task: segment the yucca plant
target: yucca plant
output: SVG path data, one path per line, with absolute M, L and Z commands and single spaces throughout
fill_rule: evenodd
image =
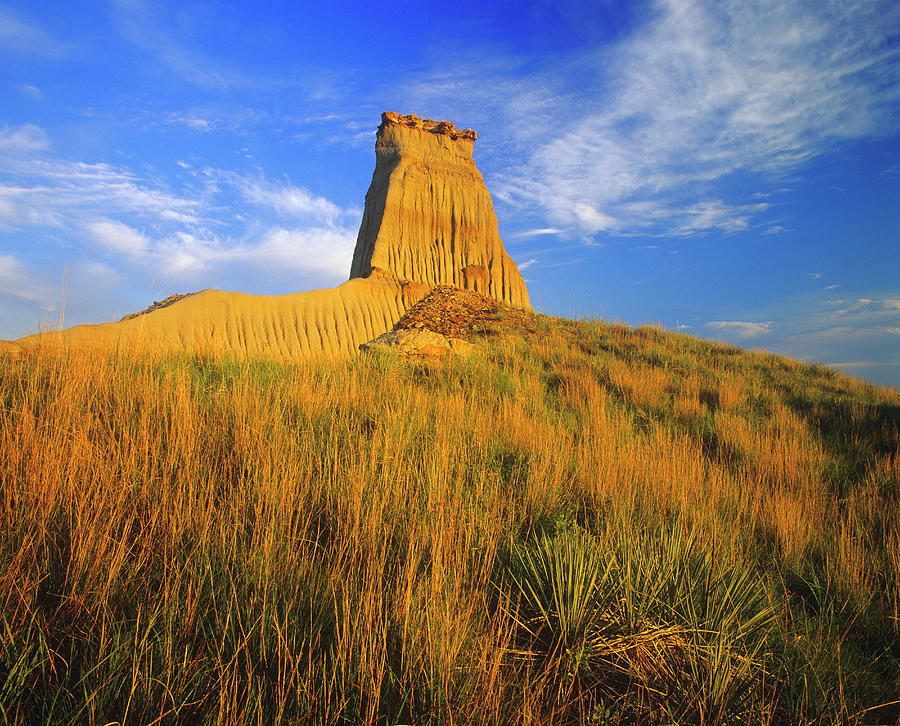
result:
M 541 657 L 549 679 L 555 678 L 560 690 L 572 690 L 577 680 L 580 691 L 590 690 L 599 702 L 609 703 L 628 690 L 632 695 L 629 719 L 664 715 L 680 723 L 723 723 L 750 720 L 762 704 L 756 697 L 765 678 L 765 642 L 774 622 L 774 610 L 763 587 L 750 570 L 717 565 L 712 555 L 702 551 L 696 534 L 677 524 L 643 532 L 636 523 L 618 522 L 602 540 L 580 530 L 540 538 L 516 551 L 512 571 L 513 591 L 520 595 L 518 621 L 528 643 L 521 652 L 533 660 Z
M 696 557 L 693 566 L 693 587 L 683 602 L 684 631 L 689 635 L 689 646 L 685 650 L 681 668 L 672 670 L 677 676 L 669 695 L 667 710 L 676 721 L 692 723 L 730 723 L 759 722 L 764 717 L 760 711 L 763 701 L 759 698 L 766 679 L 766 645 L 768 636 L 775 626 L 775 610 L 763 586 L 751 570 L 729 567 L 716 571 L 710 557 Z
M 533 644 L 542 654 L 553 657 L 566 654 L 581 663 L 612 623 L 609 612 L 614 593 L 609 581 L 613 573 L 614 559 L 603 559 L 593 537 L 582 531 L 553 536 L 543 535 L 530 545 L 516 550 L 512 580 L 523 601 L 518 622 L 532 638 Z
M 564 714 L 554 711 L 551 715 L 558 719 L 570 718 L 577 722 L 596 710 L 638 720 L 657 710 L 654 704 L 673 677 L 664 670 L 669 667 L 668 659 L 659 652 L 679 647 L 681 640 L 678 627 L 646 619 L 638 621 L 629 616 L 623 577 L 615 551 L 605 542 L 580 529 L 551 536 L 544 535 L 516 550 L 511 573 L 511 591 L 520 597 L 516 617 L 526 644 L 518 653 L 538 668 L 541 683 L 556 704 L 568 704 Z

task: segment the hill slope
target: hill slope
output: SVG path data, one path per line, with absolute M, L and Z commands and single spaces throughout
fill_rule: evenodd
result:
M 0 603 L 0 684 L 5 719 L 14 722 L 189 721 L 193 722 L 444 723 L 892 723 L 900 716 L 898 630 L 900 607 L 900 396 L 822 368 L 648 328 L 549 319 L 499 308 L 469 328 L 480 354 L 435 364 L 409 364 L 381 354 L 330 364 L 289 365 L 252 359 L 37 357 L 0 367 Z

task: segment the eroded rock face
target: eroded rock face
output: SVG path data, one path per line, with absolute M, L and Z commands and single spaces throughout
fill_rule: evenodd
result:
M 356 354 L 359 344 L 387 331 L 428 289 L 414 283 L 401 284 L 390 275 L 375 273 L 368 278 L 351 280 L 335 288 L 282 295 L 253 295 L 215 290 L 205 290 L 182 298 L 171 304 L 119 322 L 78 326 L 60 331 L 29 336 L 18 341 L 24 348 L 68 349 L 102 353 L 114 350 L 143 352 L 181 351 L 191 355 L 247 355 L 291 361 L 320 357 L 339 358 Z
M 385 112 L 376 138 L 376 168 L 366 198 L 365 209 L 354 253 L 350 277 L 367 277 L 376 269 L 385 270 L 401 280 L 412 280 L 432 285 L 445 284 L 476 291 L 517 307 L 531 309 L 528 293 L 519 270 L 504 249 L 490 195 L 472 157 L 476 133 L 469 129 L 457 130 L 454 124 Z
M 439 283 L 473 290 L 524 309 L 530 309 L 527 292 L 520 273 L 503 248 L 490 196 L 471 156 L 476 132 L 456 129 L 453 124 L 385 113 L 376 141 L 376 169 L 368 196 L 349 281 L 336 288 L 275 296 L 266 296 L 207 290 L 185 296 L 174 295 L 116 323 L 78 326 L 64 330 L 28 336 L 16 342 L 0 344 L 0 354 L 13 359 L 36 347 L 103 352 L 131 349 L 142 352 L 181 351 L 191 354 L 242 354 L 300 361 L 316 356 L 345 357 L 357 353 L 360 344 L 391 330 L 396 322 Z M 433 355 L 465 347 L 447 339 L 426 341 L 404 334 L 404 349 L 418 348 L 416 355 Z

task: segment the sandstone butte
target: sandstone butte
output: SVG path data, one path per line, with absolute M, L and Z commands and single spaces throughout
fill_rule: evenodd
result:
M 528 293 L 519 270 L 504 249 L 489 192 L 472 156 L 476 133 L 470 129 L 459 130 L 451 123 L 385 112 L 376 136 L 376 166 L 366 200 L 348 281 L 335 288 L 281 295 L 254 295 L 210 289 L 188 295 L 117 322 L 77 326 L 64 330 L 27 336 L 15 342 L 0 341 L 0 351 L 13 359 L 37 347 L 95 351 L 127 350 L 182 351 L 191 354 L 246 354 L 300 361 L 314 356 L 345 357 L 356 353 L 360 345 L 390 330 L 403 314 L 436 285 L 449 285 L 482 293 L 514 307 L 530 310 Z

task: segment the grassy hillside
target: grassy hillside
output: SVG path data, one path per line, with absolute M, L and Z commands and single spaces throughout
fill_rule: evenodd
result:
M 819 367 L 646 328 L 538 318 L 532 329 L 496 325 L 481 336 L 482 354 L 430 365 L 368 355 L 343 364 L 298 366 L 246 360 L 35 358 L 0 368 L 0 721 L 10 723 L 744 723 L 895 723 L 900 706 L 900 396 Z

